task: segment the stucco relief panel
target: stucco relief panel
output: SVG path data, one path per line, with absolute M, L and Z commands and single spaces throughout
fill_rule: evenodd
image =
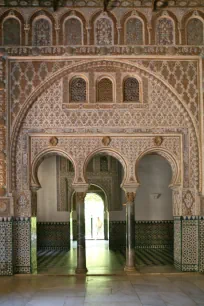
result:
M 135 174 L 135 164 L 138 157 L 144 152 L 149 151 L 147 150 L 157 151 L 154 142 L 154 136 L 125 136 L 111 136 L 111 145 L 107 148 L 102 144 L 103 136 L 94 136 L 96 135 L 89 136 L 83 135 L 85 136 L 57 136 L 58 140 L 57 149 L 67 153 L 74 160 L 76 173 L 75 174 L 75 182 L 85 182 L 84 175 L 86 171 L 86 167 L 87 163 L 94 154 L 94 152 L 99 152 L 104 151 L 116 156 L 120 161 L 125 169 L 125 181 L 130 182 L 136 181 Z M 182 183 L 177 181 L 177 172 L 179 172 L 181 167 L 181 139 L 178 135 L 172 136 L 164 135 L 164 140 L 159 149 L 169 152 L 176 160 L 178 169 L 172 166 L 174 180 L 178 183 Z M 31 156 L 31 165 L 39 154 L 46 150 L 50 150 L 50 136 L 31 136 L 30 148 Z
M 62 108 L 62 80 L 55 82 L 52 87 L 45 91 L 37 100 L 33 105 L 24 121 L 23 128 L 32 131 L 41 129 L 47 132 L 59 131 L 64 132 L 68 129 L 77 129 L 99 131 L 101 126 L 108 131 L 115 129 L 116 132 L 121 131 L 122 128 L 128 128 L 132 130 L 134 126 L 141 132 L 152 131 L 152 127 L 156 133 L 165 133 L 165 131 L 171 132 L 171 128 L 175 131 L 184 127 L 182 133 L 185 134 L 184 149 L 184 161 L 185 165 L 184 182 L 193 186 L 195 181 L 198 183 L 198 154 L 195 134 L 191 128 L 191 124 L 185 119 L 186 115 L 175 103 L 175 99 L 161 83 L 154 79 L 149 79 L 149 102 L 147 108 L 135 110 L 133 112 L 131 108 L 120 110 L 113 109 L 103 110 L 88 110 L 90 111 L 81 110 L 77 112 L 72 110 L 67 111 Z M 189 157 L 191 159 L 190 170 L 188 165 Z
M 100 72 L 107 72 L 111 69 L 113 71 L 118 69 L 136 73 L 144 77 L 151 78 L 149 74 L 154 73 L 172 87 L 176 91 L 178 95 L 185 103 L 191 113 L 198 123 L 199 103 L 198 105 L 199 98 L 199 94 L 198 90 L 199 86 L 198 73 L 198 64 L 196 60 L 192 61 L 166 60 L 129 60 L 125 62 L 103 61 L 92 61 L 86 60 L 85 63 L 76 63 L 76 67 L 73 67 L 69 72 L 67 69 L 67 74 L 74 71 L 79 72 L 83 71 L 85 72 L 93 70 Z M 15 120 L 21 108 L 27 97 L 29 97 L 36 87 L 57 71 L 71 64 L 71 61 L 60 61 L 56 62 L 52 61 L 19 62 L 11 62 L 11 85 L 10 92 L 12 115 L 12 120 Z M 131 64 L 135 65 L 135 67 L 130 65 Z
M 162 60 L 164 61 L 157 60 L 149 61 L 145 60 L 137 61 L 138 66 L 144 68 L 151 72 L 155 73 L 168 83 L 178 94 L 188 107 L 189 110 L 196 120 L 198 125 L 199 115 L 199 81 L 198 77 L 199 73 L 198 63 L 197 60 L 180 61 L 178 60 Z
M 183 135 L 183 166 L 184 164 L 183 182 L 185 188 L 191 188 L 198 187 L 199 177 L 198 162 L 199 162 L 197 142 L 194 129 L 187 113 L 175 95 L 161 82 L 156 78 L 151 75 L 148 79 L 149 98 L 145 108 L 133 109 L 127 105 L 127 108 L 119 110 L 114 108 L 104 109 L 91 109 L 88 111 L 83 109 L 75 110 L 63 108 L 63 76 L 56 81 L 39 96 L 26 115 L 19 138 L 15 157 L 16 163 L 16 173 L 17 177 L 13 176 L 15 188 L 26 190 L 29 183 L 29 176 L 26 170 L 22 174 L 22 169 L 28 169 L 25 167 L 29 154 L 29 149 L 27 145 L 26 136 L 29 133 L 54 134 L 73 133 L 77 134 L 82 133 L 133 133 L 174 134 L 178 133 Z M 140 69 L 120 63 L 114 64 L 111 62 L 101 61 L 76 67 L 76 71 L 83 71 L 97 67 L 103 74 L 106 69 L 113 69 L 113 66 L 119 69 L 129 69 L 146 77 L 150 74 Z M 83 161 L 85 156 L 92 151 L 78 153 L 79 143 L 74 143 L 72 155 Z M 134 178 L 134 166 L 129 165 L 128 174 Z M 78 164 L 78 173 L 83 173 L 83 162 Z M 129 156 L 134 156 L 134 143 L 128 150 L 132 151 Z M 176 144 L 175 142 L 175 148 L 171 150 L 173 154 L 177 155 Z M 42 141 L 42 148 L 48 146 L 46 145 Z M 143 149 L 147 146 L 144 139 Z M 36 150 L 34 145 L 33 150 Z M 120 149 L 125 151 L 127 149 Z
M 51 61 L 25 61 L 21 62 L 16 61 L 12 61 L 10 67 L 10 80 L 11 82 L 10 91 L 11 111 L 12 109 L 11 121 L 13 122 L 16 118 L 23 104 L 29 95 L 33 92 L 36 87 L 57 71 L 65 66 L 70 64 L 72 61 Z

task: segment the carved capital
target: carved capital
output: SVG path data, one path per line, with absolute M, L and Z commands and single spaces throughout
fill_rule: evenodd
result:
M 86 192 L 76 192 L 76 200 L 77 204 L 84 204 L 85 196 L 86 196 Z
M 127 202 L 131 203 L 134 202 L 134 201 L 136 194 L 135 192 L 127 192 L 126 194 Z

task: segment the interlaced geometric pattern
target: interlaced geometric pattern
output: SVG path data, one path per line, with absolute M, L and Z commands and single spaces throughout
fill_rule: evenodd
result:
M 10 76 L 12 85 L 11 92 L 10 91 L 11 96 L 12 120 L 16 117 L 19 111 L 21 106 L 24 102 L 27 96 L 41 83 L 48 77 L 55 72 L 64 67 L 70 64 L 70 61 L 46 61 L 26 62 L 25 61 L 20 63 L 16 62 L 12 64 L 11 72 Z
M 204 41 L 204 30 L 203 32 L 204 27 L 203 22 L 197 18 L 193 18 L 192 20 L 191 18 L 187 25 L 187 44 L 192 45 L 202 45 Z
M 76 18 L 69 18 L 65 23 L 65 31 L 64 35 L 65 39 L 65 44 L 68 45 L 81 45 L 82 43 L 82 29 L 81 22 Z
M 70 248 L 70 223 L 68 222 L 38 222 L 37 224 L 38 244 L 38 250 L 44 250 L 42 249 L 52 250 L 50 249 L 56 250 L 60 250 L 65 249 L 69 250 Z
M 153 71 L 163 78 L 167 82 L 171 85 L 173 89 L 177 91 L 177 92 L 185 102 L 193 116 L 198 120 L 198 88 L 199 88 L 197 75 L 198 71 L 197 63 L 192 60 L 182 62 L 180 61 L 170 61 L 164 60 L 166 61 L 155 61 L 154 64 L 150 61 L 141 61 L 140 64 L 141 66 L 150 71 Z
M 15 263 L 14 262 L 15 269 L 15 273 L 30 273 L 31 268 L 30 265 L 30 256 L 31 252 L 30 239 L 31 234 L 30 227 L 30 219 L 28 220 L 19 221 L 15 220 L 13 224 L 14 253 Z
M 199 244 L 200 252 L 200 265 L 199 270 L 200 272 L 204 272 L 204 219 L 202 216 L 201 219 L 199 221 L 199 236 L 200 246 Z
M 100 156 L 100 171 L 103 172 L 107 172 L 108 170 L 108 158 L 106 156 L 102 156 L 101 158 Z
M 127 21 L 126 26 L 126 44 L 129 45 L 142 45 L 143 43 L 143 25 L 140 19 L 136 18 L 131 18 Z
M 112 45 L 113 43 L 113 30 L 112 21 L 107 18 L 101 18 L 96 21 L 95 29 L 96 41 L 96 45 Z
M 43 18 L 39 19 L 38 19 L 34 22 L 33 29 L 33 45 L 36 46 L 47 46 L 51 45 L 51 24 L 47 19 Z
M 3 24 L 3 44 L 6 45 L 20 45 L 20 24 L 18 20 L 14 18 L 9 18 L 5 20 Z
M 153 62 L 149 60 L 142 60 L 137 63 L 143 68 L 147 69 L 151 72 L 153 71 L 163 78 L 165 82 L 169 83 L 185 102 L 191 112 L 197 120 L 198 112 L 198 88 L 199 88 L 197 75 L 198 71 L 197 62 L 192 60 L 190 61 L 182 61 L 176 60 L 172 61 L 165 60 Z M 37 86 L 54 72 L 70 64 L 70 61 L 61 61 L 57 62 L 45 61 L 43 62 L 37 61 L 35 62 L 19 62 L 11 63 L 11 72 L 10 76 L 11 80 L 11 92 L 12 120 L 16 117 L 20 110 L 21 106 L 25 101 L 26 98 Z
M 127 78 L 124 82 L 124 101 L 129 102 L 139 102 L 139 83 L 136 78 L 130 77 L 132 78 Z
M 179 269 L 181 269 L 182 260 L 181 253 L 181 248 L 182 246 L 181 241 L 182 241 L 181 237 L 181 233 L 182 229 L 180 217 L 176 217 L 178 218 L 174 218 L 174 256 L 175 266 Z
M 97 85 L 97 101 L 100 102 L 112 102 L 113 100 L 113 87 L 112 82 L 111 80 L 107 78 L 104 78 L 100 80 Z
M 12 237 L 12 221 L 0 221 L 0 246 L 1 244 L 0 253 L 0 275 L 11 275 L 13 274 L 12 267 L 13 254 L 12 253 L 12 242 L 13 244 Z
M 173 22 L 171 19 L 167 18 L 162 18 L 157 21 L 156 30 L 156 40 L 157 44 L 162 45 L 169 45 L 174 44 L 174 27 Z
M 183 271 L 196 271 L 198 267 L 198 220 L 183 220 L 182 223 L 182 267 Z
M 70 102 L 85 102 L 86 100 L 86 81 L 82 78 L 73 78 L 70 83 Z

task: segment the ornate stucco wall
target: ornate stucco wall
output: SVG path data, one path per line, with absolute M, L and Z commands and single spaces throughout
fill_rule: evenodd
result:
M 165 9 L 152 10 L 151 4 L 147 1 L 125 2 L 119 1 L 117 6 L 113 6 L 105 13 L 97 0 L 90 8 L 90 2 L 75 6 L 60 7 L 55 13 L 51 7 L 5 7 L 1 2 L 0 15 L 0 53 L 0 97 L 2 101 L 0 111 L 0 135 L 1 139 L 0 168 L 0 190 L 1 240 L 12 250 L 12 238 L 4 235 L 5 226 L 10 226 L 10 222 L 15 222 L 14 248 L 17 255 L 17 263 L 13 263 L 8 250 L 3 258 L 2 274 L 12 274 L 11 265 L 18 272 L 31 272 L 29 264 L 34 255 L 27 246 L 28 257 L 21 256 L 26 242 L 30 244 L 30 237 L 34 237 L 32 219 L 36 214 L 36 191 L 39 186 L 37 170 L 44 156 L 56 154 L 69 158 L 73 164 L 75 173 L 72 187 L 87 185 L 86 168 L 90 160 L 98 153 L 106 153 L 118 159 L 122 164 L 124 175 L 122 186 L 126 191 L 138 187 L 137 167 L 140 159 L 147 153 L 155 152 L 166 158 L 171 166 L 172 172 L 173 214 L 175 218 L 174 242 L 175 246 L 175 261 L 181 270 L 203 270 L 202 231 L 202 221 L 204 184 L 203 175 L 203 62 L 202 58 L 204 51 L 202 29 L 204 12 L 202 1 L 197 1 L 194 8 L 188 0 L 184 8 L 181 1 L 174 1 Z M 131 95 L 126 93 L 125 82 L 129 78 L 136 78 L 139 88 L 133 100 Z M 6 40 L 6 35 L 13 31 L 19 39 L 13 42 Z M 77 27 L 77 36 L 68 35 L 66 31 L 69 27 L 72 34 L 72 23 Z M 79 93 L 71 84 L 81 84 L 85 89 Z M 109 86 L 108 95 L 101 84 Z M 192 35 L 192 25 L 196 30 L 196 36 Z M 75 78 L 83 80 L 77 83 Z M 126 29 L 136 29 L 133 32 Z M 104 78 L 106 83 L 100 82 Z M 190 242 L 189 235 L 193 237 Z

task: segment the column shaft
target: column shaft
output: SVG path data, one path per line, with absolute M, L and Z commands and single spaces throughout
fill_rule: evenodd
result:
M 135 269 L 135 230 L 134 211 L 134 203 L 135 193 L 127 193 L 127 197 L 128 201 L 126 204 L 126 262 L 125 271 L 134 271 Z
M 77 192 L 76 195 L 76 202 L 77 222 L 77 264 L 76 273 L 80 274 L 81 272 L 82 274 L 87 272 L 86 263 L 86 252 L 85 233 L 85 223 L 84 204 L 84 199 L 86 194 L 82 192 Z

